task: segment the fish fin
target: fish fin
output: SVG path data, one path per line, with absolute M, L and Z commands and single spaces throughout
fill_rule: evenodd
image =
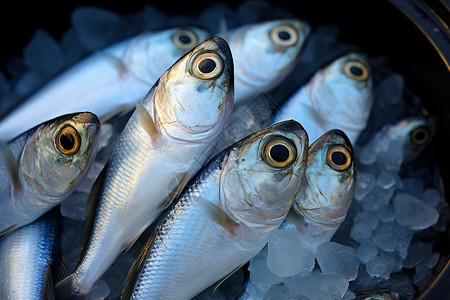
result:
M 111 119 L 115 118 L 116 116 L 120 116 L 124 115 L 129 112 L 134 108 L 134 106 L 129 104 L 123 104 L 118 107 L 111 112 L 106 115 L 100 119 L 100 121 L 102 124 L 107 122 Z
M 0 241 L 2 237 L 7 235 L 8 234 L 12 232 L 18 228 L 17 226 L 19 225 L 15 224 L 14 224 L 0 232 Z
M 127 73 L 128 72 L 128 68 L 122 59 L 104 51 L 101 51 L 97 54 L 107 59 L 108 59 L 113 62 L 114 65 L 118 71 L 120 75 L 123 75 Z
M 154 147 L 158 148 L 158 147 L 162 146 L 163 142 L 161 132 L 146 109 L 145 108 L 140 102 L 136 102 L 136 111 L 138 120 L 144 130 L 146 131 L 150 138 Z
M 180 195 L 187 183 L 189 179 L 189 175 L 187 171 L 186 173 L 184 173 L 180 180 L 177 180 L 178 184 L 177 185 L 168 196 L 164 202 L 163 202 L 159 208 L 161 211 L 166 209 L 173 201 L 175 199 Z
M 232 219 L 218 206 L 208 201 L 201 198 L 197 199 L 207 208 L 208 212 L 209 215 L 212 220 L 231 233 L 234 234 L 236 230 L 239 226 L 239 224 Z
M 74 279 L 73 278 L 73 274 L 65 278 L 54 286 L 55 298 L 55 299 L 60 300 L 89 300 L 91 292 L 91 291 L 86 292 L 88 293 L 83 293 L 79 291 L 76 290 L 73 284 Z
M 157 234 L 157 229 L 155 229 L 137 257 L 136 258 L 129 270 L 126 278 L 124 284 L 121 295 L 121 299 L 130 299 L 133 291 L 142 269 L 144 265 L 146 259 L 155 241 Z
M 219 29 L 218 36 L 222 37 L 224 40 L 228 41 L 229 36 L 228 31 L 228 25 L 226 20 L 223 16 L 219 18 Z
M 91 189 L 86 207 L 86 217 L 83 243 L 82 244 L 80 256 L 80 262 L 86 253 L 92 233 L 95 220 L 96 213 L 98 206 L 101 192 L 104 181 L 106 176 L 106 172 L 110 163 L 107 163 L 96 179 Z
M 0 149 L 1 155 L 5 163 L 6 169 L 12 181 L 14 192 L 20 192 L 22 189 L 22 185 L 19 176 L 18 164 L 11 150 L 8 146 L 6 142 L 2 141 L 0 141 Z
M 228 274 L 221 279 L 216 285 L 213 291 L 213 293 L 230 277 L 246 264 L 245 262 L 244 264 L 242 264 L 237 267 Z
M 122 247 L 122 251 L 128 252 L 137 240 L 146 229 L 149 226 L 143 226 L 138 232 L 131 237 L 128 241 L 124 243 Z

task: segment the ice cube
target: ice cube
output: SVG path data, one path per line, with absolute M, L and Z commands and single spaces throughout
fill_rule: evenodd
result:
M 362 241 L 368 239 L 372 236 L 372 230 L 368 225 L 367 223 L 354 223 L 352 227 L 350 235 L 353 240 L 361 242 Z
M 356 215 L 354 219 L 354 222 L 357 223 L 365 223 L 367 227 L 373 230 L 376 228 L 377 228 L 379 222 L 378 217 L 378 213 L 376 212 L 366 211 L 362 211 Z
M 331 274 L 336 273 L 344 275 L 348 280 L 353 280 L 357 277 L 358 269 L 358 259 L 355 250 L 351 247 L 345 246 L 338 243 L 333 242 L 329 242 L 321 245 L 317 248 L 316 259 L 320 267 L 321 271 L 325 274 Z
M 89 195 L 85 193 L 75 192 L 69 197 L 61 203 L 60 210 L 62 215 L 68 218 L 74 219 L 75 220 L 84 221 L 86 214 L 85 210 Z
M 374 174 L 369 172 L 360 172 L 357 179 L 356 183 L 356 187 L 354 195 L 354 198 L 359 201 L 360 201 L 369 194 L 374 187 L 375 185 L 376 179 Z
M 435 208 L 431 206 L 419 199 L 413 196 L 403 193 L 399 193 L 394 197 L 393 202 L 396 219 L 397 223 L 400 225 L 413 230 L 418 230 L 427 228 L 433 225 L 438 221 L 439 215 Z
M 286 299 L 290 299 L 291 297 L 289 289 L 286 286 L 282 284 L 276 284 L 278 285 L 273 285 L 269 290 L 264 296 L 263 300 L 273 300 Z
M 383 189 L 378 186 L 375 186 L 372 190 L 362 201 L 362 205 L 364 209 L 364 210 L 373 211 L 377 211 L 383 206 L 389 203 L 394 194 L 397 189 L 395 186 L 393 186 L 387 189 Z
M 101 127 L 101 136 L 98 148 L 98 152 L 99 151 L 104 148 L 110 144 L 111 137 L 113 136 L 113 127 L 112 125 L 108 123 L 104 123 Z
M 306 272 L 310 272 L 314 266 L 314 257 L 311 251 L 302 247 L 301 242 L 298 236 L 291 232 L 279 230 L 275 233 L 274 233 L 268 243 L 268 247 L 267 266 L 273 273 L 280 277 L 287 277 Z
M 49 33 L 42 29 L 38 29 L 23 50 L 24 55 L 23 60 L 25 65 L 31 69 L 50 75 L 55 74 L 63 68 L 64 64 L 64 57 L 61 48 L 57 42 Z
M 402 232 L 400 227 L 394 222 L 388 222 L 386 223 L 381 223 L 379 227 L 374 231 L 372 239 L 373 243 L 379 247 L 382 250 L 389 252 L 393 252 L 396 248 L 399 235 Z
M 295 295 L 294 299 L 299 299 L 299 296 L 305 296 L 312 300 L 330 300 L 341 299 L 347 290 L 349 284 L 347 278 L 341 274 L 324 274 L 319 271 L 315 271 L 305 276 L 297 276 L 291 277 L 286 280 L 286 284 L 292 295 Z
M 432 252 L 432 244 L 426 242 L 418 241 L 414 241 L 410 246 L 408 250 L 408 254 L 404 261 L 404 267 L 407 268 L 412 268 L 416 266 L 425 260 L 426 258 L 431 256 Z
M 110 290 L 108 285 L 105 281 L 101 280 L 99 280 L 95 285 L 92 291 L 92 293 L 90 299 L 91 300 L 102 300 L 106 298 L 110 293 Z
M 118 40 L 121 36 L 122 19 L 117 13 L 97 7 L 89 6 L 82 6 L 75 9 L 72 13 L 71 18 L 73 26 L 83 46 L 90 51 L 93 51 L 107 46 Z
M 250 280 L 252 284 L 256 285 L 261 289 L 267 291 L 272 285 L 282 283 L 283 279 L 270 271 L 270 270 L 267 266 L 267 255 L 268 251 L 267 247 L 264 247 L 257 256 L 254 257 L 250 262 L 249 270 L 250 274 Z
M 376 162 L 378 157 L 378 153 L 375 150 L 374 146 L 370 143 L 369 143 L 364 146 L 361 149 L 359 153 L 358 160 L 358 162 L 364 165 L 371 165 Z
M 408 249 L 410 244 L 413 237 L 413 232 L 410 230 L 406 228 L 402 227 L 400 227 L 401 231 L 398 237 L 397 241 L 396 250 L 401 258 L 404 259 L 407 257 Z
M 373 277 L 379 277 L 384 279 L 388 279 L 396 264 L 396 262 L 394 258 L 390 256 L 384 255 L 377 255 L 369 260 L 366 265 L 366 269 L 369 275 Z
M 88 52 L 84 46 L 79 39 L 75 29 L 71 26 L 64 34 L 61 39 L 61 47 L 64 54 L 65 60 L 65 65 L 70 66 L 79 61 L 85 56 Z
M 436 207 L 442 202 L 443 202 L 443 198 L 438 190 L 434 188 L 427 188 L 422 194 L 422 195 L 420 198 L 421 200 L 430 205 Z
M 387 204 L 385 205 L 380 207 L 377 213 L 379 221 L 382 222 L 389 222 L 394 220 L 395 219 L 395 215 L 393 206 L 391 204 Z
M 424 179 L 422 178 L 409 177 L 404 179 L 403 180 L 403 186 L 402 190 L 406 193 L 412 195 L 417 196 L 421 195 L 424 189 Z
M 14 88 L 14 92 L 17 94 L 22 95 L 28 95 L 30 94 L 43 85 L 49 79 L 49 75 L 47 75 L 37 70 L 29 70 L 20 77 Z
M 440 257 L 440 253 L 434 252 L 430 256 L 420 263 L 415 267 L 415 273 L 413 279 L 414 283 L 418 286 L 422 286 L 428 278 L 430 275 L 432 270 L 431 269 L 437 264 Z
M 365 264 L 372 258 L 376 256 L 378 253 L 378 248 L 372 242 L 368 240 L 364 240 L 359 246 L 357 250 L 357 254 L 360 261 Z
M 388 189 L 395 185 L 396 181 L 396 174 L 395 174 L 391 172 L 382 171 L 377 177 L 377 179 L 376 184 L 383 189 Z

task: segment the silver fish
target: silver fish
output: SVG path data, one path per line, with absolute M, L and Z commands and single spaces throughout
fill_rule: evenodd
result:
M 172 201 L 186 183 L 200 168 L 214 149 L 214 143 L 231 113 L 233 105 L 233 67 L 231 53 L 227 44 L 222 38 L 214 37 L 200 44 L 173 65 L 156 83 L 141 103 L 137 103 L 137 108 L 126 125 L 112 154 L 109 163 L 93 188 L 91 198 L 95 203 L 91 211 L 96 213 L 87 219 L 93 220 L 89 242 L 83 246 L 85 251 L 81 261 L 74 273 L 56 285 L 56 295 L 61 299 L 87 299 L 94 285 L 115 260 L 122 250 L 129 248 L 140 235 Z
M 299 236 L 303 247 L 315 252 L 318 246 L 329 241 L 345 219 L 354 195 L 356 179 L 356 166 L 352 146 L 345 133 L 339 130 L 331 130 L 322 135 L 319 139 L 312 144 L 309 150 L 308 163 L 305 174 L 303 185 L 287 218 L 279 229 L 293 232 Z
M 350 53 L 335 60 L 327 66 L 317 72 L 307 84 L 303 86 L 283 104 L 272 120 L 272 124 L 289 119 L 294 119 L 300 121 L 308 133 L 311 142 L 317 139 L 328 130 L 339 129 L 345 132 L 351 143 L 355 143 L 360 133 L 366 126 L 371 110 L 373 100 L 372 71 L 366 58 L 358 53 Z
M 0 298 L 6 300 L 31 300 L 54 299 L 53 286 L 56 281 L 65 275 L 66 269 L 60 246 L 62 226 L 59 213 L 57 208 L 44 215 L 34 222 L 15 231 L 0 241 L 0 278 L 2 287 L 0 290 Z
M 267 242 L 272 232 L 277 229 L 286 216 L 301 185 L 307 160 L 308 138 L 300 123 L 292 121 L 285 121 L 257 132 L 231 146 L 212 159 L 195 177 L 178 200 L 172 205 L 135 262 L 129 273 L 125 288 L 122 293 L 122 299 L 189 299 L 222 278 L 226 278 L 257 254 Z
M 310 26 L 304 22 L 297 19 L 283 19 L 249 24 L 230 30 L 228 40 L 233 55 L 235 70 L 235 105 L 255 97 L 260 93 L 268 91 L 273 88 L 289 75 L 294 68 L 299 58 L 306 40 L 310 32 Z
M 132 109 L 135 102 L 141 100 L 156 81 L 176 60 L 199 43 L 210 36 L 208 31 L 199 27 L 178 27 L 160 31 L 143 33 L 135 37 L 127 39 L 114 45 L 94 53 L 56 77 L 0 120 L 0 139 L 7 141 L 38 124 L 61 115 L 82 111 L 89 111 L 103 118 L 120 110 Z
M 0 236 L 12 230 L 16 229 L 33 221 L 55 206 L 61 203 L 80 184 L 87 174 L 95 158 L 100 136 L 100 121 L 93 113 L 80 113 L 61 116 L 44 123 L 24 133 L 8 143 L 0 142 L 0 191 L 1 195 L 0 202 Z

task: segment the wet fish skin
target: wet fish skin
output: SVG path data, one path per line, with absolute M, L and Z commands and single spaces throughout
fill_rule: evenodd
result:
M 308 136 L 298 122 L 286 121 L 257 132 L 229 147 L 212 159 L 195 177 L 178 200 L 172 205 L 135 262 L 128 275 L 126 285 L 122 293 L 122 299 L 189 299 L 219 280 L 236 270 L 259 252 L 267 242 L 271 233 L 276 230 L 287 214 L 301 185 L 307 159 Z M 297 151 L 289 165 L 280 168 L 268 164 L 264 157 L 266 146 L 275 139 L 289 140 Z
M 53 288 L 53 284 L 58 280 L 65 275 L 66 271 L 60 245 L 62 228 L 61 216 L 58 212 L 59 208 L 55 208 L 32 223 L 25 226 L 15 231 L 4 238 L 0 242 L 0 278 L 2 285 L 0 292 L 0 299 L 29 300 L 54 299 Z
M 24 133 L 7 144 L 3 143 L 3 147 L 0 152 L 0 189 L 2 197 L 0 201 L 0 236 L 11 230 L 16 229 L 33 221 L 69 196 L 83 180 L 87 174 L 95 158 L 100 138 L 100 122 L 96 115 L 89 113 L 77 113 L 62 116 L 44 123 Z M 60 144 L 68 141 L 59 135 L 64 133 L 73 140 L 73 144 Z
M 294 119 L 300 121 L 308 133 L 311 142 L 316 140 L 328 130 L 339 129 L 345 132 L 351 143 L 355 143 L 362 130 L 366 127 L 373 101 L 372 71 L 368 61 L 362 54 L 351 52 L 336 59 L 320 70 L 316 72 L 307 84 L 299 88 L 280 108 L 272 120 L 272 124 L 287 119 Z
M 61 115 L 82 111 L 89 111 L 102 118 L 119 110 L 133 109 L 135 101 L 140 101 L 159 77 L 180 57 L 199 43 L 209 37 L 210 33 L 204 28 L 192 26 L 182 26 L 155 32 L 146 32 L 118 43 L 94 53 L 65 71 L 34 93 L 9 113 L 0 119 L 0 140 L 8 141 L 25 131 L 43 122 Z
M 242 103 L 257 96 L 260 93 L 268 91 L 273 88 L 289 75 L 295 66 L 299 58 L 310 32 L 310 26 L 306 23 L 297 19 L 279 19 L 270 21 L 244 25 L 231 30 L 230 29 L 228 41 L 233 54 L 235 65 L 235 87 L 236 93 L 235 100 L 235 104 Z M 284 36 L 284 40 L 279 36 Z
M 320 245 L 330 241 L 332 237 L 344 220 L 352 201 L 356 185 L 356 166 L 352 146 L 345 133 L 339 130 L 331 130 L 324 134 L 310 146 L 307 165 L 303 185 L 287 218 L 279 229 L 293 232 L 299 236 L 303 247 L 315 252 Z M 336 160 L 344 164 L 337 165 L 330 161 L 332 153 L 336 153 Z
M 103 182 L 98 182 L 99 196 L 92 232 L 85 254 L 75 272 L 55 286 L 57 298 L 64 299 L 87 299 L 95 283 L 110 266 L 121 252 L 132 245 L 139 236 L 158 216 L 170 201 L 175 191 L 184 186 L 187 180 L 192 177 L 203 164 L 214 149 L 214 143 L 231 113 L 233 102 L 233 67 L 231 53 L 227 44 L 222 38 L 214 37 L 203 42 L 175 63 L 158 81 L 137 107 L 124 129 L 105 169 L 105 178 Z

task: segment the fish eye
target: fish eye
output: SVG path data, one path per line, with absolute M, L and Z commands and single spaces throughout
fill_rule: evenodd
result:
M 56 146 L 59 151 L 63 154 L 68 155 L 72 155 L 76 153 L 79 149 L 80 147 L 80 138 L 78 133 L 75 129 L 75 128 L 69 125 L 67 125 L 60 130 L 56 136 L 55 141 Z
M 299 38 L 297 30 L 293 27 L 289 25 L 278 25 L 271 30 L 270 35 L 271 40 L 277 45 L 280 46 L 285 47 L 289 47 L 295 45 L 298 41 Z
M 197 37 L 193 31 L 188 29 L 182 29 L 178 31 L 172 36 L 172 39 L 176 46 L 183 50 L 188 50 L 192 49 L 195 45 L 197 45 L 198 41 Z
M 416 145 L 422 145 L 426 143 L 429 140 L 430 136 L 430 129 L 426 126 L 419 126 L 410 132 L 410 138 L 413 144 L 414 143 Z
M 192 65 L 191 72 L 197 78 L 206 80 L 216 78 L 220 76 L 224 68 L 222 59 L 219 55 L 213 52 L 208 52 L 197 55 L 194 60 Z
M 283 137 L 279 136 L 270 139 L 265 143 L 263 148 L 262 155 L 263 160 L 270 166 L 277 168 L 283 168 L 288 166 L 292 164 L 296 160 L 297 154 L 297 150 L 294 144 L 289 140 Z
M 358 61 L 352 60 L 354 61 L 348 61 L 344 63 L 343 70 L 344 74 L 350 78 L 358 81 L 362 81 L 368 78 L 369 73 L 368 69 L 365 65 Z
M 350 151 L 345 147 L 341 145 L 336 145 L 331 147 L 330 147 L 327 153 L 327 162 L 329 166 L 333 169 L 337 171 L 344 171 L 348 169 L 351 165 L 352 163 L 352 157 Z

